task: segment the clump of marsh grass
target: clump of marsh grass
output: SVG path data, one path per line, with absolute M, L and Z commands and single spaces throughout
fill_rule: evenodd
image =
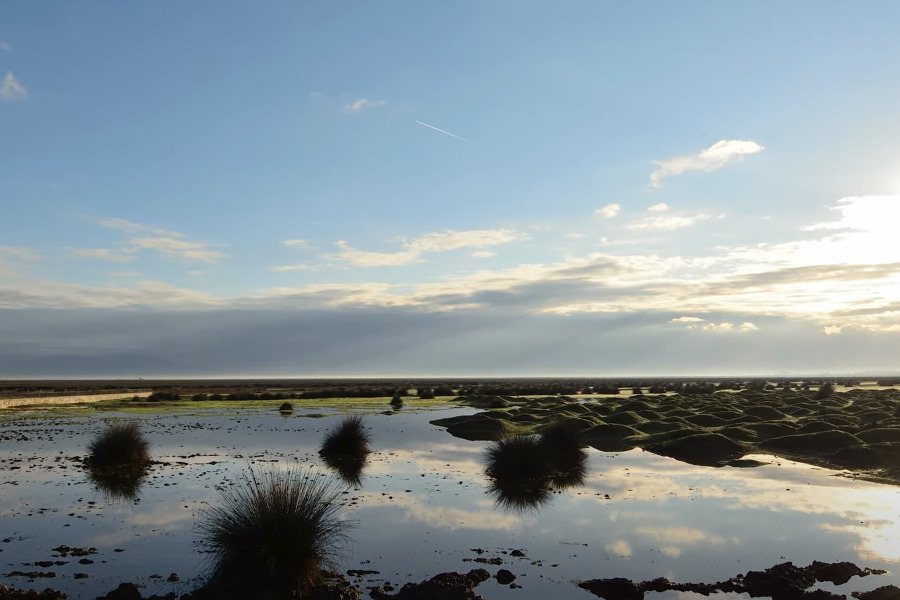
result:
M 540 438 L 536 436 L 518 434 L 504 438 L 492 443 L 487 450 L 487 466 L 485 470 L 488 477 L 498 480 L 529 480 L 542 481 L 545 474 Z
M 516 434 L 493 442 L 488 448 L 486 455 L 486 464 L 485 473 L 489 480 L 488 490 L 496 499 L 498 506 L 518 511 L 522 511 L 537 507 L 549 499 L 550 493 L 546 469 L 541 451 L 540 439 L 536 436 Z
M 348 485 L 357 486 L 361 484 L 363 472 L 370 452 L 369 443 L 369 435 L 365 432 L 363 420 L 360 416 L 348 416 L 341 420 L 336 427 L 327 433 L 320 449 L 319 453 L 326 465 L 339 475 Z
M 488 491 L 494 495 L 499 506 L 520 511 L 535 508 L 549 500 L 553 489 L 562 489 L 582 485 L 587 472 L 586 460 L 587 456 L 581 446 L 576 432 L 564 424 L 556 423 L 549 426 L 539 435 L 512 435 L 492 443 L 487 449 L 485 473 L 489 481 Z
M 97 434 L 88 445 L 88 456 L 85 461 L 88 467 L 110 467 L 143 465 L 150 462 L 149 449 L 149 444 L 136 422 L 115 422 L 107 425 L 105 429 Z
M 581 444 L 578 432 L 575 428 L 563 421 L 556 421 L 544 428 L 540 434 L 540 443 L 551 485 L 560 489 L 581 485 L 587 473 L 587 455 Z
M 369 445 L 369 436 L 365 431 L 362 417 L 356 415 L 345 417 L 336 427 L 327 433 L 321 446 L 319 453 L 324 456 L 365 456 L 370 452 Z
M 211 596 L 242 598 L 278 598 L 303 596 L 323 580 L 323 570 L 336 568 L 336 564 L 349 540 L 345 532 L 347 524 L 339 515 L 341 494 L 345 490 L 334 479 L 312 470 L 302 470 L 295 467 L 287 470 L 270 469 L 257 472 L 251 469 L 233 485 L 222 490 L 222 505 L 205 509 L 197 525 L 200 546 L 211 555 L 208 590 L 217 590 Z

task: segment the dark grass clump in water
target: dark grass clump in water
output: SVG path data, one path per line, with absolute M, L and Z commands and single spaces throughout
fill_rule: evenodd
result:
M 523 511 L 535 508 L 549 500 L 550 494 L 546 469 L 541 451 L 540 437 L 531 435 L 515 435 L 495 441 L 489 446 L 486 455 L 487 466 L 484 471 L 489 480 L 489 492 L 495 497 L 498 506 L 517 511 Z
M 323 569 L 336 569 L 336 564 L 349 540 L 345 532 L 347 525 L 339 516 L 340 500 L 344 488 L 333 479 L 317 472 L 293 468 L 282 471 L 271 469 L 258 473 L 251 469 L 233 485 L 222 490 L 222 505 L 204 510 L 198 523 L 199 543 L 211 556 L 210 580 L 206 587 L 210 597 L 232 597 L 275 598 L 303 596 L 323 580 Z
M 89 454 L 85 463 L 90 467 L 107 467 L 145 464 L 150 462 L 149 445 L 136 422 L 127 423 L 113 423 L 109 425 L 95 436 L 88 446 Z
M 492 443 L 487 449 L 485 473 L 489 480 L 489 492 L 494 495 L 499 506 L 519 511 L 536 508 L 550 499 L 552 490 L 574 487 L 582 484 L 587 473 L 587 455 L 581 447 L 577 434 L 563 424 L 553 424 L 545 429 L 541 435 L 513 435 Z
M 578 431 L 564 421 L 555 421 L 541 430 L 541 443 L 545 455 L 553 462 L 557 462 L 563 465 L 577 461 L 585 456 L 579 437 Z
M 541 445 L 539 437 L 530 435 L 513 435 L 492 443 L 487 449 L 487 466 L 485 470 L 488 477 L 499 480 L 543 480 L 545 475 L 544 462 Z
M 327 433 L 319 452 L 322 456 L 366 456 L 369 452 L 369 435 L 365 432 L 362 416 L 348 416 L 343 419 L 334 429 Z
M 557 421 L 544 428 L 541 432 L 541 445 L 551 485 L 560 489 L 581 485 L 587 473 L 586 461 L 588 456 L 582 447 L 577 430 L 564 422 Z

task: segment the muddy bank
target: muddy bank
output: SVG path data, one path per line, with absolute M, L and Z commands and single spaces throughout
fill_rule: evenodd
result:
M 716 592 L 745 593 L 752 597 L 769 597 L 775 600 L 847 600 L 847 596 L 819 590 L 807 591 L 820 581 L 842 586 L 853 578 L 884 574 L 885 571 L 860 567 L 850 562 L 827 563 L 815 561 L 806 567 L 797 567 L 789 562 L 776 565 L 763 571 L 751 571 L 717 583 L 676 583 L 664 578 L 636 582 L 620 577 L 577 582 L 578 586 L 605 600 L 643 600 L 646 592 L 682 591 L 697 593 L 707 596 Z M 493 576 L 485 569 L 474 569 L 466 573 L 445 572 L 418 583 L 406 583 L 394 594 L 391 586 L 369 588 L 369 596 L 375 600 L 483 600 L 473 590 Z M 303 598 L 307 600 L 358 600 L 361 596 L 360 589 L 339 573 L 328 573 L 325 582 Z M 208 586 L 181 596 L 179 600 L 219 600 L 264 598 L 252 588 L 239 589 Z M 138 587 L 130 583 L 122 583 L 114 590 L 94 600 L 178 600 L 177 594 L 143 597 Z M 67 595 L 49 589 L 39 592 L 35 590 L 15 590 L 0 586 L 0 600 L 16 600 L 30 598 L 41 600 L 63 600 Z M 900 596 L 900 590 L 894 586 L 884 586 L 868 592 L 854 592 L 851 596 L 865 600 L 897 600 Z M 514 587 L 515 574 L 501 568 L 493 577 L 499 585 Z M 266 595 L 266 600 L 280 600 Z M 378 573 L 372 570 L 361 573 Z M 347 575 L 355 575 L 352 569 Z
M 806 591 L 817 583 L 828 582 L 841 586 L 855 576 L 862 577 L 875 574 L 884 574 L 884 571 L 861 568 L 850 562 L 826 563 L 816 561 L 806 567 L 797 567 L 789 562 L 776 565 L 763 571 L 753 571 L 716 583 L 678 583 L 662 578 L 637 583 L 624 578 L 598 579 L 579 582 L 578 586 L 606 600 L 643 600 L 646 592 L 663 592 L 667 591 L 692 592 L 707 596 L 717 592 L 747 594 L 751 597 L 769 597 L 775 600 L 846 600 L 846 596 L 822 590 Z M 886 586 L 865 594 L 874 594 L 878 597 L 889 593 L 894 586 Z M 852 597 L 861 597 L 860 593 L 854 592 Z M 893 597 L 887 594 L 884 598 Z
M 692 464 L 710 466 L 753 466 L 739 460 L 748 453 L 767 453 L 828 467 L 853 470 L 868 478 L 900 484 L 900 389 L 869 390 L 852 389 L 841 393 L 793 390 L 722 392 L 691 395 L 637 395 L 626 398 L 608 397 L 585 399 L 563 396 L 539 398 L 473 396 L 456 398 L 456 403 L 483 409 L 480 413 L 435 420 L 433 424 L 445 427 L 451 435 L 468 440 L 498 440 L 511 434 L 539 432 L 551 423 L 563 423 L 578 435 L 583 444 L 603 451 L 616 452 L 638 448 Z

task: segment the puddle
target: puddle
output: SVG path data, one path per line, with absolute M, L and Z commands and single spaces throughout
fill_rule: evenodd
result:
M 486 443 L 461 441 L 427 422 L 435 418 L 475 412 L 469 408 L 404 409 L 390 416 L 370 409 L 364 414 L 373 449 L 359 485 L 344 494 L 343 515 L 352 521 L 351 544 L 341 562 L 342 570 L 379 571 L 350 578 L 362 587 L 420 581 L 441 572 L 485 567 L 493 574 L 503 567 L 516 574 L 517 590 L 491 580 L 476 589 L 485 598 L 553 597 L 559 600 L 594 597 L 573 585 L 575 580 L 622 577 L 642 581 L 664 576 L 674 581 L 713 582 L 782 562 L 845 561 L 890 571 L 887 575 L 855 578 L 843 586 L 818 586 L 845 594 L 900 582 L 900 488 L 839 477 L 835 472 L 762 455 L 745 457 L 764 464 L 750 468 L 699 468 L 645 452 L 607 453 L 589 449 L 584 485 L 549 494 L 542 505 L 516 510 L 504 508 L 489 492 L 483 461 Z M 200 584 L 205 560 L 195 543 L 195 525 L 205 505 L 217 503 L 218 491 L 249 466 L 302 464 L 327 469 L 317 454 L 318 444 L 340 416 L 333 408 L 310 408 L 285 416 L 269 408 L 216 413 L 126 415 L 141 424 L 156 462 L 131 494 L 116 494 L 93 481 L 77 459 L 110 414 L 83 417 L 6 419 L 0 425 L 0 581 L 14 588 L 60 589 L 74 599 L 91 599 L 127 581 L 144 586 L 143 595 L 187 592 Z M 55 572 L 55 577 L 34 580 L 6 574 L 16 571 Z M 97 551 L 80 558 L 51 550 L 62 545 Z M 689 595 L 667 592 L 652 598 L 683 598 Z

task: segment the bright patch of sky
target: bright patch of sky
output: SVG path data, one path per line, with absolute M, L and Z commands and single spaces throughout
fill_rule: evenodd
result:
M 0 335 L 1 376 L 272 374 L 582 374 L 893 370 L 900 364 L 900 250 L 895 234 L 900 210 L 900 121 L 896 114 L 897 2 L 619 3 L 482 0 L 439 3 L 248 3 L 202 2 L 6 4 L 0 10 Z M 248 345 L 243 361 L 198 359 L 232 337 Z M 279 350 L 266 365 L 248 360 L 266 344 Z M 80 350 L 65 331 L 88 323 Z M 176 362 L 165 354 L 178 345 L 190 348 Z M 250 324 L 269 333 L 251 345 Z M 797 351 L 780 357 L 770 351 L 775 343 Z M 320 344 L 318 359 L 309 359 L 310 343 Z M 284 327 L 261 326 L 278 314 Z M 160 327 L 167 318 L 192 326 Z

